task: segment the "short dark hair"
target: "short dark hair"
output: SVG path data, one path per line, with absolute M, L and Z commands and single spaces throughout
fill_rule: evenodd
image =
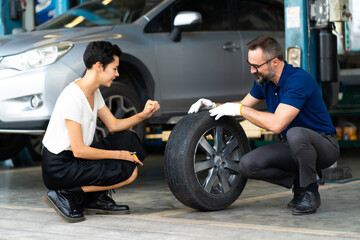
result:
M 247 43 L 247 46 L 249 50 L 254 50 L 258 48 L 261 48 L 263 52 L 269 59 L 273 58 L 277 58 L 282 61 L 284 60 L 283 51 L 280 45 L 277 41 L 277 40 L 272 37 L 268 36 L 262 36 L 262 35 Z
M 105 41 L 93 41 L 88 44 L 85 51 L 83 55 L 83 60 L 87 69 L 90 69 L 96 62 L 100 62 L 103 66 L 104 70 L 105 69 L 107 65 L 115 60 L 113 56 L 117 56 L 120 57 L 122 52 L 120 48 L 115 44 Z

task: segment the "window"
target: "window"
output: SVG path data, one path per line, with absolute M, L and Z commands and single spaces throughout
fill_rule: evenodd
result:
M 237 29 L 242 30 L 284 30 L 284 7 L 283 3 L 277 0 L 235 0 L 236 12 L 235 18 Z
M 117 0 L 115 1 L 94 1 L 84 4 L 83 4 L 71 9 L 63 14 L 50 21 L 38 26 L 36 29 L 39 30 L 63 28 L 85 27 L 102 26 L 106 25 L 123 24 L 132 23 L 144 14 L 157 6 L 162 0 Z

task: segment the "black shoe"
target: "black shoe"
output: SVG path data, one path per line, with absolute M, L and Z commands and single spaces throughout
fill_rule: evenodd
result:
M 81 192 L 76 192 L 64 190 L 51 190 L 43 196 L 43 199 L 48 206 L 54 208 L 58 215 L 68 222 L 72 223 L 77 222 L 84 221 L 85 219 L 81 208 L 83 197 Z
M 320 195 L 318 191 L 306 191 L 302 199 L 295 209 L 293 210 L 292 214 L 295 215 L 299 215 L 315 213 L 317 209 L 320 206 L 321 202 Z
M 84 212 L 86 214 L 126 214 L 130 213 L 130 208 L 126 205 L 117 205 L 115 202 L 109 195 L 111 195 L 109 191 L 103 191 L 99 192 L 85 193 Z
M 293 190 L 294 195 L 293 198 L 287 205 L 288 208 L 296 208 L 297 206 L 301 201 L 304 195 L 305 191 L 305 189 L 304 188 L 294 187 Z

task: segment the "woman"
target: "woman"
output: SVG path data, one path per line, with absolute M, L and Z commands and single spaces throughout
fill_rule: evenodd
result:
M 125 119 L 116 119 L 105 104 L 99 89 L 100 86 L 110 87 L 114 79 L 119 76 L 118 68 L 121 51 L 118 46 L 104 41 L 90 42 L 84 53 L 83 58 L 87 70 L 83 78 L 78 79 L 68 85 L 59 96 L 51 117 L 43 142 L 44 146 L 42 168 L 44 182 L 49 191 L 43 198 L 48 205 L 54 208 L 59 215 L 68 222 L 76 222 L 85 220 L 83 210 L 90 213 L 105 213 L 116 214 L 129 212 L 129 207 L 125 205 L 117 205 L 108 194 L 109 190 L 124 186 L 134 181 L 137 176 L 137 164 L 142 165 L 146 154 L 137 135 L 128 129 L 153 115 L 160 107 L 157 101 L 148 100 L 142 112 Z M 99 117 L 111 132 L 108 136 L 99 142 L 91 145 L 94 137 L 97 117 Z

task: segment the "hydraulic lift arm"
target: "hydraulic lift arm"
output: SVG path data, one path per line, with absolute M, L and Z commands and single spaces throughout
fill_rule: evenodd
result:
M 295 66 L 301 67 L 308 71 L 319 83 L 323 96 L 323 98 L 328 108 L 335 106 L 338 98 L 339 80 L 339 74 L 337 56 L 337 39 L 333 32 L 335 29 L 335 22 L 347 21 L 351 15 L 349 9 L 349 0 L 285 0 L 285 35 L 286 57 L 287 61 Z

